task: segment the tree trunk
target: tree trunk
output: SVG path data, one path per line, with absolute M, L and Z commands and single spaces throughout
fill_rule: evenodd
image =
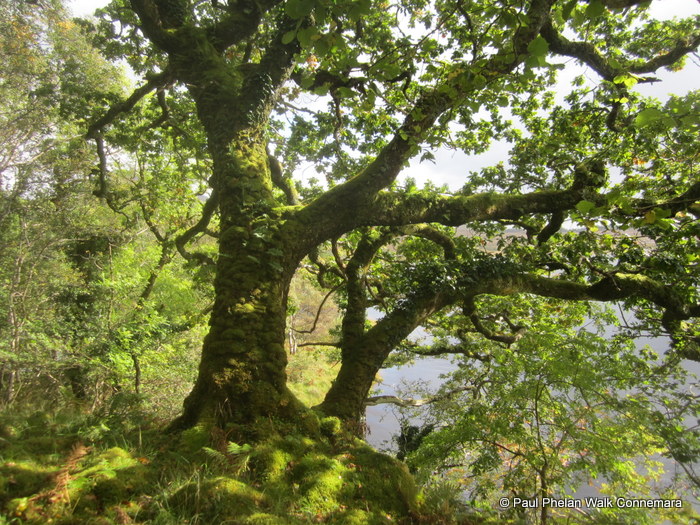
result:
M 377 373 L 393 349 L 428 317 L 450 303 L 450 296 L 439 291 L 429 291 L 416 295 L 404 306 L 395 309 L 375 324 L 372 328 L 360 335 L 354 332 L 350 323 L 344 321 L 344 335 L 341 348 L 342 362 L 340 370 L 324 400 L 318 407 L 324 414 L 338 417 L 347 422 L 350 428 L 360 429 L 365 410 L 365 402 Z M 357 320 L 364 324 L 364 312 L 358 312 Z
M 377 373 L 381 367 L 381 362 L 376 362 L 382 357 L 387 357 L 383 351 L 380 356 L 374 355 L 366 351 L 357 352 L 343 352 L 342 363 L 337 376 L 319 408 L 324 414 L 337 417 L 346 422 L 350 428 L 359 429 L 365 412 L 365 400 L 371 388 Z
M 266 149 L 263 139 L 248 129 L 236 133 L 231 139 L 221 140 L 225 132 L 210 134 L 209 146 L 214 160 L 214 183 L 220 195 L 220 227 L 219 250 L 215 281 L 215 301 L 210 320 L 210 330 L 204 341 L 198 376 L 194 388 L 185 401 L 183 415 L 170 426 L 175 429 L 187 428 L 199 423 L 211 424 L 222 428 L 232 426 L 247 427 L 262 418 L 292 419 L 298 416 L 301 405 L 286 387 L 286 370 L 287 358 L 284 344 L 288 288 L 296 263 L 288 256 L 290 241 L 279 233 L 280 220 L 275 214 Z M 241 428 L 242 433 L 250 434 L 250 429 Z

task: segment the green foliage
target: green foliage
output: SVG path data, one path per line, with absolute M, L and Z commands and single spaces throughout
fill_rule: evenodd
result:
M 695 407 L 684 415 L 679 412 L 667 420 L 658 413 L 658 406 L 679 407 L 685 397 L 682 391 L 668 388 L 686 380 L 683 369 L 662 370 L 650 363 L 656 358 L 648 347 L 640 352 L 624 337 L 605 337 L 577 327 L 582 310 L 559 303 L 539 303 L 533 300 L 518 302 L 530 311 L 529 326 L 532 335 L 526 335 L 511 348 L 480 344 L 478 355 L 464 359 L 441 389 L 447 393 L 458 385 L 473 385 L 469 393 L 447 398 L 431 406 L 428 419 L 436 429 L 423 439 L 417 451 L 409 456 L 409 463 L 429 476 L 438 464 L 450 464 L 446 477 L 461 485 L 471 505 L 490 508 L 501 497 L 562 497 L 575 491 L 582 480 L 605 480 L 601 489 L 604 494 L 640 494 L 650 498 L 649 489 L 664 471 L 658 454 L 669 454 L 668 443 L 659 440 L 670 420 L 679 421 L 695 412 Z M 552 309 L 565 309 L 572 324 L 564 326 L 550 318 Z M 696 438 L 679 426 L 677 436 L 691 448 L 695 446 Z M 607 510 L 608 519 L 632 519 L 625 510 Z M 639 522 L 657 522 L 663 517 L 642 513 L 633 518 Z M 587 312 L 592 320 L 602 320 L 601 314 Z M 511 302 L 508 307 L 512 313 L 516 305 Z M 493 304 L 497 310 L 505 305 Z

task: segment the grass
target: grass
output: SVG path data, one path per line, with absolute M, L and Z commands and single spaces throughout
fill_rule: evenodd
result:
M 288 356 L 287 372 L 289 381 L 288 386 L 298 399 L 307 406 L 314 406 L 320 403 L 330 387 L 338 372 L 339 362 L 333 360 L 326 352 L 306 347 L 302 347 L 294 354 Z

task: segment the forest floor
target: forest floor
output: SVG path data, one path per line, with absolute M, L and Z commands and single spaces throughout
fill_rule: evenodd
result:
M 256 445 L 233 443 L 223 437 L 196 427 L 175 437 L 163 433 L 161 425 L 131 416 L 111 419 L 65 413 L 38 412 L 27 415 L 5 414 L 0 418 L 0 523 L 111 524 L 151 523 L 162 524 L 293 524 L 318 523 L 367 524 L 412 523 L 474 523 L 457 517 L 458 513 L 443 496 L 420 490 L 404 464 L 369 447 L 366 443 L 345 433 L 336 418 L 320 419 L 316 438 L 292 433 L 272 435 Z
M 338 419 L 313 417 L 315 428 L 309 433 L 270 427 L 265 438 L 254 444 L 232 442 L 223 433 L 196 427 L 176 436 L 163 433 L 167 421 L 154 419 L 142 397 L 124 393 L 116 395 L 100 409 L 90 412 L 76 405 L 50 410 L 37 408 L 40 403 L 29 403 L 0 412 L 0 525 L 19 524 L 195 524 L 283 524 L 334 523 L 351 525 L 407 523 L 416 524 L 489 523 L 484 517 L 466 516 L 457 491 L 448 487 L 419 487 L 403 463 L 376 450 L 343 430 Z M 297 396 L 309 406 L 318 402 L 334 374 L 332 364 L 308 352 L 290 357 L 290 381 Z

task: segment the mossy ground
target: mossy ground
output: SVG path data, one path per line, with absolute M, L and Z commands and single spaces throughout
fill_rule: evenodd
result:
M 163 434 L 162 423 L 139 420 L 139 424 L 113 423 L 111 429 L 94 417 L 38 414 L 27 416 L 0 416 L 0 523 L 106 524 L 154 523 L 159 524 L 288 524 L 325 523 L 342 524 L 451 523 L 451 517 L 428 512 L 421 502 L 423 498 L 404 464 L 371 448 L 367 444 L 345 433 L 336 419 L 319 419 L 314 427 L 318 432 L 293 432 L 292 428 L 268 423 L 268 437 L 251 446 L 229 442 L 221 433 L 195 428 L 176 436 Z

